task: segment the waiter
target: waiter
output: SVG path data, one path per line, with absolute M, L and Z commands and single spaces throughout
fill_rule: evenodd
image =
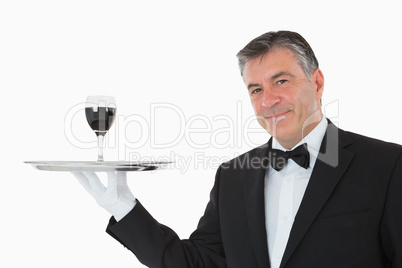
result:
M 197 228 L 188 239 L 180 240 L 174 231 L 156 221 L 128 189 L 125 172 L 109 173 L 107 189 L 102 185 L 95 173 L 79 172 L 73 173 L 98 203 L 113 215 L 106 231 L 132 251 L 141 262 L 150 267 L 249 268 L 257 267 L 310 268 L 379 268 L 402 267 L 402 146 L 373 139 L 339 129 L 323 116 L 321 102 L 324 86 L 324 78 L 313 51 L 305 39 L 297 33 L 288 31 L 267 32 L 253 40 L 237 54 L 241 72 L 259 123 L 272 137 L 267 143 L 221 165 L 218 169 L 209 202 Z

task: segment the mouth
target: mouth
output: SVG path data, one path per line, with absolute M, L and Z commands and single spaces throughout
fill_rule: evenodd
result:
M 290 111 L 284 111 L 286 112 L 282 112 L 266 116 L 265 119 L 271 121 L 277 121 L 281 119 L 284 119 L 289 112 Z

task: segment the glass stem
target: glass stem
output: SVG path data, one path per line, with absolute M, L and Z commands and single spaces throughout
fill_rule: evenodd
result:
M 99 134 L 97 137 L 98 141 L 98 157 L 97 161 L 104 161 L 103 156 L 103 143 L 104 135 Z

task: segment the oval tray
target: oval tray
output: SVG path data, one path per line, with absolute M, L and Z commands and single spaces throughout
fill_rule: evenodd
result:
M 27 164 L 30 164 L 34 167 L 39 170 L 54 171 L 67 171 L 71 172 L 76 171 L 91 171 L 95 172 L 118 171 L 145 171 L 161 169 L 167 168 L 167 167 L 171 162 L 164 161 L 158 162 L 145 162 L 123 161 L 23 161 Z

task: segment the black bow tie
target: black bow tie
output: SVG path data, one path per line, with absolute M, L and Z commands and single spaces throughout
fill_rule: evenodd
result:
M 297 163 L 297 164 L 306 169 L 309 167 L 310 157 L 307 147 L 307 143 L 304 143 L 293 150 L 284 152 L 284 151 L 276 149 L 272 149 L 272 147 L 269 148 L 268 155 L 270 162 L 270 164 L 275 170 L 280 171 L 284 167 L 288 160 L 290 158 Z

